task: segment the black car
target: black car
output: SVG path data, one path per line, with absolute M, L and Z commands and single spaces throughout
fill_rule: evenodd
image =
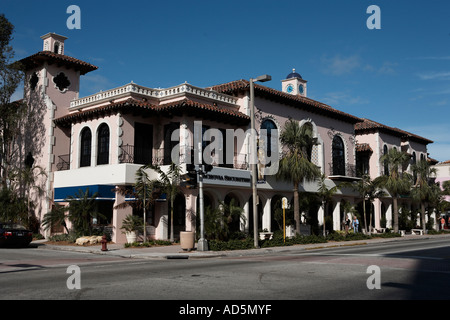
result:
M 0 223 L 0 245 L 4 246 L 7 245 L 28 246 L 32 240 L 32 232 L 26 228 L 22 225 L 17 223 Z

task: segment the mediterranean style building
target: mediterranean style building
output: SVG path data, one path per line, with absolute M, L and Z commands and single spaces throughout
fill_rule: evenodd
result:
M 82 76 L 97 69 L 95 65 L 64 55 L 66 37 L 51 33 L 42 36 L 44 50 L 21 60 L 26 70 L 24 97 L 39 120 L 39 129 L 28 128 L 34 138 L 25 148 L 39 166 L 45 169 L 46 174 L 42 181 L 46 195 L 40 198 L 36 213 L 40 219 L 57 203 L 65 203 L 80 190 L 97 194 L 98 209 L 107 219 L 101 223 L 111 226 L 113 242 L 126 242 L 120 229 L 123 219 L 134 211 L 131 207 L 117 208 L 116 205 L 128 200 L 117 188 L 135 185 L 135 172 L 142 166 L 150 163 L 160 165 L 163 171 L 178 156 L 183 172 L 192 158 L 192 149 L 200 130 L 202 148 L 207 147 L 206 133 L 211 129 L 221 132 L 221 140 L 213 154 L 213 169 L 204 176 L 204 206 L 216 207 L 223 201 L 228 204 L 232 199 L 244 210 L 246 218 L 236 223 L 236 229 L 243 231 L 253 230 L 252 195 L 248 131 L 250 127 L 250 82 L 244 79 L 202 88 L 186 83 L 163 89 L 149 88 L 132 82 L 125 85 L 85 97 L 79 97 L 80 80 Z M 412 164 L 416 159 L 427 158 L 427 146 L 432 141 L 404 131 L 351 115 L 307 97 L 307 81 L 294 70 L 281 83 L 281 89 L 277 90 L 255 83 L 255 128 L 259 135 L 259 144 L 265 151 L 265 156 L 276 160 L 281 154 L 282 148 L 277 138 L 287 120 L 296 119 L 300 126 L 308 126 L 312 135 L 319 142 L 310 151 L 309 158 L 326 177 L 326 184 L 331 187 L 345 181 L 356 181 L 363 172 L 374 178 L 385 172 L 378 158 L 390 148 L 397 148 L 410 154 Z M 283 197 L 293 199 L 292 183 L 277 180 L 273 174 L 262 174 L 258 182 L 258 226 L 271 232 L 279 228 L 274 218 L 274 212 Z M 182 188 L 175 200 L 173 222 L 175 237 L 181 231 L 195 231 L 199 195 L 197 189 Z M 322 225 L 326 217 L 331 220 L 333 230 L 340 230 L 345 213 L 342 205 L 345 201 L 358 206 L 362 201 L 356 193 L 344 189 L 336 194 L 325 210 L 319 205 L 312 215 L 318 225 Z M 153 239 L 167 239 L 170 233 L 170 204 L 162 198 L 157 200 L 147 217 L 148 233 Z M 387 197 L 375 201 L 373 224 L 375 228 L 392 226 L 392 200 Z M 299 188 L 300 192 L 313 193 L 317 191 L 317 183 L 303 183 Z M 158 178 L 156 172 L 149 170 L 150 178 Z M 267 134 L 261 135 L 262 129 L 266 129 Z

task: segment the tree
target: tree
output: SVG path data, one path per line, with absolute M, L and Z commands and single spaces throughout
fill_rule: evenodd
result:
M 67 228 L 66 219 L 67 219 L 66 212 L 68 211 L 68 207 L 59 204 L 55 204 L 54 208 L 49 212 L 44 215 L 42 222 L 44 229 L 45 230 L 52 229 L 50 228 L 54 225 L 62 225 L 65 229 L 67 234 L 68 232 L 69 234 L 69 229 Z
M 411 191 L 411 196 L 416 202 L 420 203 L 421 221 L 422 228 L 424 232 L 426 231 L 425 214 L 425 203 L 432 201 L 433 194 L 433 190 L 431 185 L 431 176 L 436 174 L 436 169 L 431 167 L 428 161 L 423 159 L 412 165 L 412 171 L 416 174 L 417 178 L 415 183 Z
M 11 98 L 15 92 L 23 78 L 22 66 L 18 63 L 11 63 L 15 53 L 9 43 L 12 39 L 14 27 L 6 18 L 2 13 L 0 16 L 0 115 L 0 170 L 1 184 L 3 188 L 7 188 L 9 183 L 9 177 L 11 172 L 11 168 L 14 164 L 17 156 L 17 151 L 15 147 L 15 142 L 21 129 L 19 124 L 21 119 L 23 119 L 26 113 L 26 105 L 21 101 L 11 102 Z
M 96 198 L 99 193 L 95 193 L 90 196 L 88 187 L 84 192 L 80 189 L 74 196 L 68 196 L 65 200 L 69 202 L 68 211 L 69 211 L 68 218 L 73 224 L 74 230 L 77 234 L 81 234 L 85 235 L 87 232 L 90 236 L 92 233 L 92 224 L 91 222 L 92 218 L 106 218 L 102 214 L 97 211 Z
M 299 190 L 298 192 L 299 184 L 305 181 L 313 181 L 320 176 L 320 169 L 308 159 L 308 151 L 311 150 L 312 146 L 317 143 L 316 139 L 312 137 L 309 126 L 304 126 L 300 127 L 299 123 L 293 119 L 289 119 L 285 124 L 280 136 L 280 140 L 284 148 L 283 154 L 279 163 L 279 167 L 276 178 L 291 182 L 293 184 L 294 200 L 294 219 L 296 223 L 296 232 L 300 233 Z
M 364 224 L 364 228 L 366 232 L 372 230 L 372 212 L 370 208 L 369 215 L 369 229 L 367 228 L 366 199 L 371 204 L 375 198 L 379 198 L 385 195 L 385 192 L 381 190 L 375 181 L 371 179 L 369 175 L 365 174 L 358 181 L 345 185 L 350 187 L 355 191 L 359 193 L 363 200 L 363 210 Z M 368 207 L 371 208 L 371 206 Z
M 399 232 L 398 223 L 398 200 L 400 196 L 406 194 L 410 191 L 411 183 L 411 179 L 409 175 L 401 171 L 402 166 L 411 158 L 404 152 L 399 151 L 395 148 L 391 148 L 388 153 L 380 157 L 380 163 L 387 164 L 389 171 L 388 175 L 384 175 L 377 177 L 374 181 L 377 185 L 381 186 L 387 190 L 393 199 L 394 219 L 393 228 L 394 226 L 394 232 Z
M 124 208 L 130 206 L 138 210 L 142 210 L 143 212 L 142 230 L 143 230 L 144 241 L 148 240 L 147 239 L 147 232 L 146 228 L 147 212 L 150 210 L 156 196 L 157 181 L 149 179 L 149 177 L 146 171 L 147 166 L 142 166 L 136 171 L 135 178 L 135 184 L 132 188 L 128 187 L 119 187 L 118 192 L 123 195 L 128 196 L 135 200 L 129 201 L 125 201 L 115 206 L 116 209 Z
M 180 165 L 176 164 L 172 162 L 169 166 L 167 173 L 162 170 L 161 167 L 150 164 L 146 165 L 142 167 L 144 170 L 149 168 L 154 170 L 159 174 L 159 178 L 157 182 L 156 186 L 160 188 L 161 192 L 166 194 L 170 202 L 171 207 L 170 218 L 170 241 L 174 241 L 173 223 L 174 219 L 174 200 L 177 195 L 181 190 L 180 184 L 181 178 L 181 170 Z
M 322 174 L 319 180 L 318 184 L 317 197 L 321 200 L 323 212 L 324 212 L 323 227 L 323 235 L 325 238 L 326 234 L 326 225 L 325 221 L 326 203 L 330 201 L 331 201 L 333 195 L 336 194 L 339 189 L 339 186 L 334 186 L 330 188 L 326 185 L 325 179 L 326 179 L 325 175 Z

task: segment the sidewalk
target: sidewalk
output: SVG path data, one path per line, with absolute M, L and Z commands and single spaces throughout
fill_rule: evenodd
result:
M 220 257 L 261 255 L 282 252 L 299 252 L 308 250 L 347 246 L 363 245 L 367 245 L 386 242 L 438 238 L 448 238 L 450 242 L 450 234 L 448 235 L 407 235 L 403 237 L 395 238 L 377 238 L 366 240 L 346 241 L 299 245 L 242 250 L 224 251 L 201 251 L 193 250 L 189 252 L 183 250 L 179 244 L 175 244 L 170 246 L 161 246 L 145 248 L 124 248 L 124 244 L 107 244 L 107 251 L 101 251 L 101 245 L 82 246 L 72 245 L 63 245 L 45 244 L 46 240 L 34 241 L 30 244 L 35 246 L 39 249 L 52 250 L 59 250 L 97 254 L 108 255 L 126 258 L 151 259 L 184 259 L 207 258 L 216 258 Z

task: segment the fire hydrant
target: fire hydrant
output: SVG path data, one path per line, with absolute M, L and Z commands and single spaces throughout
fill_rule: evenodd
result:
M 108 251 L 107 246 L 107 239 L 106 235 L 103 235 L 102 238 L 101 242 L 102 246 L 101 251 Z

